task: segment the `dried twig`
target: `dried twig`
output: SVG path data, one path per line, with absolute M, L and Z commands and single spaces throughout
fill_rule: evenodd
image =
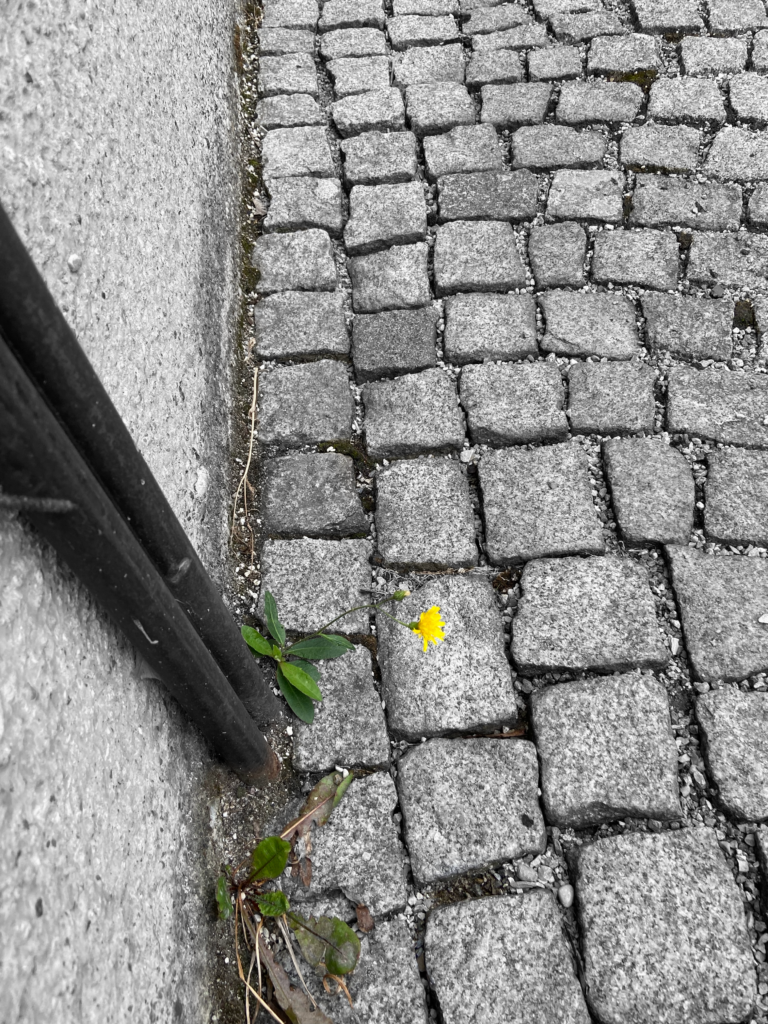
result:
M 249 444 L 247 461 L 237 486 L 233 504 L 233 514 L 230 539 L 231 542 L 235 534 L 238 501 L 242 491 L 243 504 L 246 523 L 251 534 L 251 554 L 253 554 L 253 532 L 250 528 L 248 508 L 247 479 L 252 461 L 254 442 L 255 424 L 257 405 L 257 388 L 259 369 L 255 366 L 253 378 L 252 400 L 249 412 Z
M 302 985 L 313 1006 L 317 1009 L 317 1004 L 315 1000 L 307 986 L 301 970 L 293 951 L 291 938 L 285 926 L 283 919 L 278 919 L 278 923 L 282 933 L 295 970 Z

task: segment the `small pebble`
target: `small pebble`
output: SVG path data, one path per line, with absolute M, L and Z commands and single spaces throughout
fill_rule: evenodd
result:
M 574 889 L 572 885 L 568 884 L 565 884 L 559 887 L 557 895 L 560 902 L 563 907 L 568 908 L 572 906 L 574 898 Z

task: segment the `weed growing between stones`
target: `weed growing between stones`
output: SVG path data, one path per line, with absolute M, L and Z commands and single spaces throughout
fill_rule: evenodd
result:
M 256 657 L 268 657 L 275 662 L 278 685 L 290 708 L 300 719 L 308 724 L 313 723 L 315 711 L 313 701 L 322 701 L 322 694 L 318 685 L 321 673 L 313 662 L 337 659 L 356 647 L 343 636 L 324 632 L 333 624 L 353 612 L 371 609 L 381 610 L 387 617 L 411 631 L 422 639 L 424 653 L 428 648 L 428 642 L 436 644 L 444 639 L 443 628 L 445 624 L 440 617 L 440 608 L 436 605 L 421 613 L 418 620 L 406 623 L 389 614 L 383 607 L 386 603 L 403 601 L 411 591 L 399 589 L 379 602 L 358 605 L 340 614 L 313 633 L 292 643 L 287 642 L 286 629 L 279 619 L 275 598 L 269 591 L 265 591 L 264 610 L 268 632 L 275 644 L 255 628 L 245 625 L 241 627 L 242 636 Z
M 250 997 L 273 1018 L 281 1023 L 281 1018 L 269 1004 L 275 1001 L 295 1024 L 333 1024 L 321 1011 L 306 984 L 294 952 L 292 933 L 304 959 L 318 974 L 326 991 L 330 993 L 332 984 L 352 1002 L 344 980 L 356 967 L 361 951 L 360 941 L 354 931 L 338 917 L 303 915 L 293 910 L 287 897 L 275 883 L 289 865 L 305 886 L 311 883 L 311 829 L 325 825 L 355 776 L 333 773 L 321 779 L 311 791 L 298 817 L 291 821 L 279 836 L 272 835 L 261 840 L 248 858 L 236 867 L 227 866 L 215 885 L 219 919 L 226 920 L 234 917 L 236 958 L 239 976 L 245 987 L 246 1020 L 250 1023 Z M 284 967 L 276 959 L 265 934 L 266 921 L 274 923 L 279 930 L 303 990 L 292 985 Z M 244 970 L 240 951 L 241 935 L 243 943 L 251 955 L 247 975 Z M 360 927 L 370 931 L 365 921 L 372 922 L 364 906 L 357 911 Z M 269 982 L 265 989 L 262 966 Z M 255 988 L 252 983 L 255 968 Z

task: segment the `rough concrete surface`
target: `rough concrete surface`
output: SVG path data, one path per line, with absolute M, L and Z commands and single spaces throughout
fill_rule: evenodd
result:
M 229 373 L 236 310 L 237 206 L 236 94 L 233 40 L 235 4 L 195 0 L 166 0 L 152 5 L 14 0 L 4 6 L 0 67 L 0 195 L 11 218 L 175 510 L 210 569 L 218 571 L 223 546 Z M 47 550 L 10 517 L 0 524 L 0 656 L 4 668 L 0 685 L 0 814 L 1 908 L 0 1019 L 7 1023 L 207 1020 L 209 968 L 205 937 L 210 879 L 197 879 L 204 840 L 195 827 L 199 770 L 209 763 L 201 740 L 154 683 L 139 680 L 132 653 Z

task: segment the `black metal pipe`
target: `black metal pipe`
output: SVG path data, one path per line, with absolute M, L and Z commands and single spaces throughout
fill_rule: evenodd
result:
M 36 510 L 29 503 L 24 514 L 58 553 L 144 658 L 230 767 L 247 780 L 258 783 L 272 776 L 278 766 L 275 755 L 191 623 L 168 590 L 166 584 L 112 501 L 8 346 L 0 338 L 0 483 L 7 494 L 56 502 L 53 512 Z M 68 512 L 62 503 L 72 503 Z
M 57 305 L 7 215 L 0 204 L 0 331 L 23 367 L 35 383 L 125 518 L 247 709 L 263 727 L 279 718 L 282 713 L 263 671 L 253 659 L 219 593 L 94 370 Z

